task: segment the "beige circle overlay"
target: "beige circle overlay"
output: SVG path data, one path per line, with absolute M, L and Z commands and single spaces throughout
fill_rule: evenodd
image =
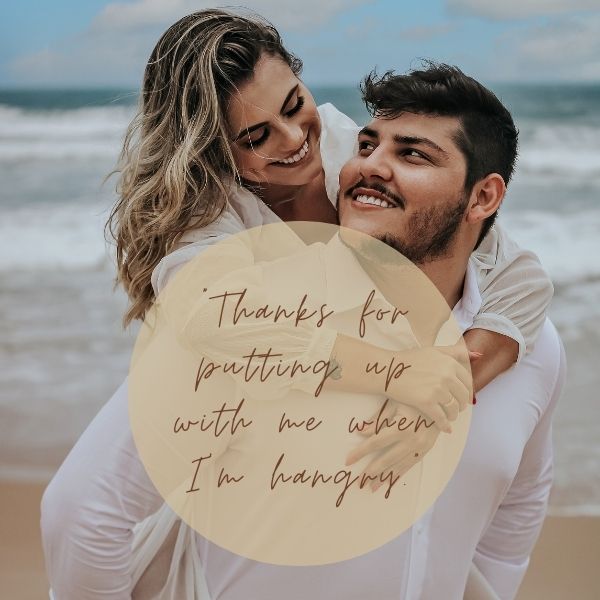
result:
M 247 558 L 278 565 L 320 565 L 353 558 L 379 547 L 405 532 L 436 500 L 455 471 L 465 444 L 471 417 L 471 406 L 460 412 L 448 434 L 413 403 L 437 393 L 436 402 L 447 404 L 454 394 L 439 384 L 440 360 L 449 360 L 441 346 L 452 346 L 452 359 L 468 372 L 469 399 L 472 394 L 468 354 L 447 303 L 426 276 L 399 253 L 365 234 L 331 225 L 301 222 L 272 224 L 248 230 L 206 248 L 173 277 L 148 314 L 136 341 L 129 375 L 129 411 L 134 440 L 148 474 L 167 503 L 191 527 L 217 545 Z M 384 446 L 347 466 L 349 453 L 368 442 Z M 378 472 L 372 461 L 381 458 L 387 466 Z M 357 432 L 371 422 L 371 431 Z

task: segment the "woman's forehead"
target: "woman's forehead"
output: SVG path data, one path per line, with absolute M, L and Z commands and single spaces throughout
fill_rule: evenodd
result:
M 299 81 L 287 63 L 277 56 L 263 55 L 257 63 L 252 78 L 241 85 L 231 95 L 227 110 L 228 121 L 232 130 L 238 131 L 243 127 L 247 127 L 259 122 L 266 121 L 279 116 L 287 97 Z

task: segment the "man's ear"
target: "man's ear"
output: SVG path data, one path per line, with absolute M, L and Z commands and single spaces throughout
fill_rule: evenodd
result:
M 506 188 L 504 180 L 500 174 L 492 173 L 479 181 L 474 185 L 470 196 L 469 209 L 467 215 L 467 223 L 474 224 L 480 223 L 499 209 L 505 194 Z

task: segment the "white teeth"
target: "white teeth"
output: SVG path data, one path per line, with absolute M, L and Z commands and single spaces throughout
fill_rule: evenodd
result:
M 290 158 L 284 159 L 277 162 L 284 164 L 292 164 L 298 162 L 304 158 L 308 152 L 308 140 L 306 140 L 300 150 L 300 151 Z
M 382 199 L 369 196 L 365 195 L 360 195 L 355 198 L 356 202 L 357 201 L 364 204 L 376 205 L 380 206 L 384 208 L 389 208 L 393 207 L 393 205 Z

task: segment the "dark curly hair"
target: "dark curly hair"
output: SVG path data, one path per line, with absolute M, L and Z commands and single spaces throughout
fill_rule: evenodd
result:
M 394 118 L 405 112 L 456 117 L 460 120 L 461 126 L 456 135 L 455 142 L 466 158 L 467 170 L 464 188 L 468 194 L 475 183 L 491 173 L 499 173 L 507 186 L 513 173 L 518 151 L 518 133 L 511 114 L 494 93 L 455 66 L 426 61 L 423 68 L 402 74 L 389 71 L 380 76 L 374 70 L 361 82 L 361 92 L 366 106 L 372 116 L 382 118 Z M 483 239 L 493 224 L 497 215 L 497 211 L 485 220 L 477 244 Z

